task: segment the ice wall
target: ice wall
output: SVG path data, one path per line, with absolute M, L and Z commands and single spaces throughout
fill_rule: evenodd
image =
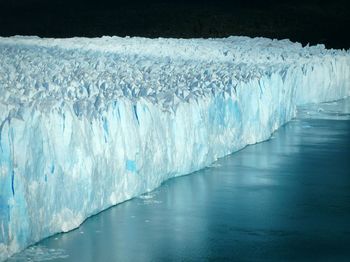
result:
M 335 50 L 326 50 L 322 45 L 303 48 L 300 44 L 285 40 L 279 41 L 262 38 L 231 37 L 225 39 L 189 40 L 104 37 L 100 39 L 43 39 L 32 37 L 0 38 L 0 261 L 43 238 L 58 232 L 65 232 L 77 227 L 88 217 L 116 204 L 153 189 L 169 178 L 190 173 L 209 165 L 218 158 L 238 150 L 247 145 L 268 139 L 273 131 L 291 119 L 295 113 L 296 105 L 308 103 L 335 100 L 350 95 L 350 52 Z

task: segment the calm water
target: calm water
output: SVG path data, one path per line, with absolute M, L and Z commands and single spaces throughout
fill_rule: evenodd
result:
M 66 234 L 60 234 L 44 240 L 11 259 L 11 261 L 41 261 L 48 259 L 56 261 L 156 261 L 237 260 L 241 261 L 262 260 L 350 260 L 350 98 L 345 101 L 304 108 L 297 119 L 282 127 L 269 141 L 248 147 L 217 162 L 211 167 L 191 175 L 170 180 L 153 192 L 116 206 L 89 219 L 78 229 Z

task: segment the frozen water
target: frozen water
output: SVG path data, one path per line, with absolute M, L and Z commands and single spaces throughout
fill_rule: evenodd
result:
M 325 103 L 317 104 L 311 104 L 299 106 L 297 112 L 297 117 L 300 119 L 321 119 L 344 120 L 350 120 L 350 96 L 342 100 Z
M 84 261 L 199 261 L 262 261 L 347 261 L 350 255 L 349 245 L 350 241 L 349 223 L 350 219 L 350 117 L 346 120 L 335 120 L 332 115 L 319 113 L 313 117 L 294 119 L 279 129 L 269 141 L 246 147 L 240 151 L 218 160 L 215 167 L 202 169 L 193 175 L 169 180 L 152 192 L 102 212 L 84 222 L 77 230 L 45 239 L 37 243 L 49 249 L 65 250 L 66 259 L 52 259 L 57 262 Z M 350 99 L 321 105 L 329 110 L 340 112 L 350 106 Z M 154 202 L 145 203 L 150 197 Z M 310 105 L 310 111 L 318 106 Z M 15 257 L 24 257 L 26 252 Z M 78 233 L 83 230 L 84 236 Z
M 34 37 L 0 38 L 0 260 L 43 238 L 58 232 L 65 232 L 77 227 L 88 217 L 118 203 L 152 190 L 169 178 L 187 174 L 207 166 L 219 158 L 252 144 L 268 139 L 272 132 L 295 116 L 296 105 L 340 99 L 350 94 L 350 51 L 326 50 L 323 45 L 303 47 L 287 40 L 279 41 L 262 38 L 232 37 L 224 39 L 155 39 L 106 37 L 99 39 L 42 39 Z

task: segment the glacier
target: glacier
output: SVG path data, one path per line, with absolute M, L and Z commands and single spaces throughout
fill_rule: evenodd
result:
M 59 232 L 66 232 L 78 227 L 85 219 L 109 207 L 154 189 L 167 179 L 187 174 L 208 166 L 219 158 L 232 153 L 248 145 L 267 140 L 275 130 L 293 118 L 299 105 L 336 100 L 350 95 L 350 51 L 327 49 L 322 45 L 306 46 L 286 40 L 274 40 L 265 38 L 231 37 L 223 39 L 159 39 L 107 37 L 98 38 L 44 39 L 36 37 L 15 36 L 7 38 L 0 38 L 0 261 L 44 238 Z

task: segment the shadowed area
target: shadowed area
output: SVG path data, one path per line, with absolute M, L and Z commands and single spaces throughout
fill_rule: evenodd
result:
M 327 47 L 340 48 L 350 48 L 350 37 L 347 32 L 350 25 L 350 2 L 346 0 L 336 0 L 332 1 L 320 0 L 264 0 L 225 0 L 221 1 L 207 0 L 151 0 L 147 1 L 135 0 L 131 1 L 121 0 L 103 0 L 99 1 L 91 0 L 84 1 L 52 0 L 54 1 L 34 0 L 16 1 L 0 0 L 0 35 L 4 36 L 19 35 L 38 35 L 44 37 L 69 37 L 78 36 L 97 37 L 105 35 L 159 37 L 191 38 L 204 37 L 224 37 L 232 35 L 261 36 L 281 39 L 286 38 L 306 44 L 324 43 Z

